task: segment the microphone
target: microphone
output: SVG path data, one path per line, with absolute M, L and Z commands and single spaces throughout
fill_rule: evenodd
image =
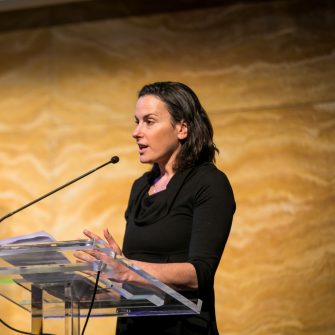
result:
M 62 189 L 81 179 L 94 172 L 107 165 L 111 163 L 115 164 L 119 162 L 119 157 L 117 156 L 113 156 L 109 161 L 89 171 L 82 175 L 63 185 L 44 195 L 21 207 L 12 212 L 11 212 L 4 216 L 0 218 L 0 222 L 1 222 L 6 219 L 20 211 L 36 203 L 45 198 Z

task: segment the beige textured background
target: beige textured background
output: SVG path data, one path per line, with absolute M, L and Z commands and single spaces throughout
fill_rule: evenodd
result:
M 335 10 L 330 1 L 323 1 L 307 6 L 305 1 L 253 2 L 238 4 L 209 9 L 121 18 L 26 30 L 0 32 L 0 217 L 5 214 L 117 155 L 121 158 L 117 165 L 108 167 L 1 223 L 1 238 L 43 230 L 47 230 L 59 240 L 79 237 L 84 227 L 98 232 L 107 225 L 121 245 L 124 228 L 123 215 L 132 181 L 148 168 L 138 163 L 137 149 L 132 140 L 133 110 L 137 91 L 145 83 L 160 80 L 182 81 L 194 89 L 210 115 L 215 129 L 215 140 L 221 151 L 217 164 L 229 176 L 236 195 L 237 209 L 230 238 L 216 277 L 217 316 L 220 333 L 230 335 L 296 334 L 335 335 L 335 191 L 334 187 L 335 101 Z M 29 315 L 0 298 L 0 318 L 21 329 L 30 330 Z M 90 320 L 86 334 L 114 334 L 115 319 Z M 46 330 L 62 334 L 61 326 L 51 322 Z M 13 334 L 7 330 L 0 324 L 0 334 Z

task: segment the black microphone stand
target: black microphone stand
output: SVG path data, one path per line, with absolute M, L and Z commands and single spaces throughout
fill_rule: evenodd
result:
M 62 189 L 83 178 L 90 174 L 107 165 L 111 163 L 115 164 L 119 161 L 119 157 L 117 156 L 113 156 L 109 161 L 89 171 L 82 175 L 63 185 L 38 198 L 8 214 L 0 218 L 0 222 L 1 222 L 6 219 L 20 211 L 28 207 L 45 198 Z

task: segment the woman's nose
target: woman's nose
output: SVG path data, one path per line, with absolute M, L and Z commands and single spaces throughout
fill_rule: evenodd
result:
M 135 139 L 139 138 L 141 133 L 140 123 L 139 125 L 138 123 L 132 133 L 132 137 Z

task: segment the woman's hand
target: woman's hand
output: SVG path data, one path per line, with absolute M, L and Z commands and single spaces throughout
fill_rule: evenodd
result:
M 108 243 L 109 248 L 118 255 L 122 255 L 122 252 L 119 246 L 114 239 L 107 228 L 105 228 L 103 232 L 105 238 Z M 85 235 L 91 239 L 99 240 L 103 240 L 101 237 L 86 229 L 83 232 Z
M 105 253 L 98 250 L 88 250 L 86 251 L 79 251 L 74 253 L 74 256 L 83 262 L 93 262 L 98 260 L 104 263 L 106 267 L 101 274 L 101 277 L 107 278 L 113 280 L 113 281 L 122 283 L 126 281 L 130 281 L 132 273 L 128 268 L 119 262 L 115 260 L 113 256 L 108 255 Z M 123 256 L 120 248 L 112 236 L 106 227 L 104 230 L 104 236 L 107 242 L 106 244 L 116 255 Z M 101 237 L 88 230 L 84 229 L 84 234 L 91 239 L 99 240 L 103 240 Z M 85 272 L 92 275 L 93 271 Z

